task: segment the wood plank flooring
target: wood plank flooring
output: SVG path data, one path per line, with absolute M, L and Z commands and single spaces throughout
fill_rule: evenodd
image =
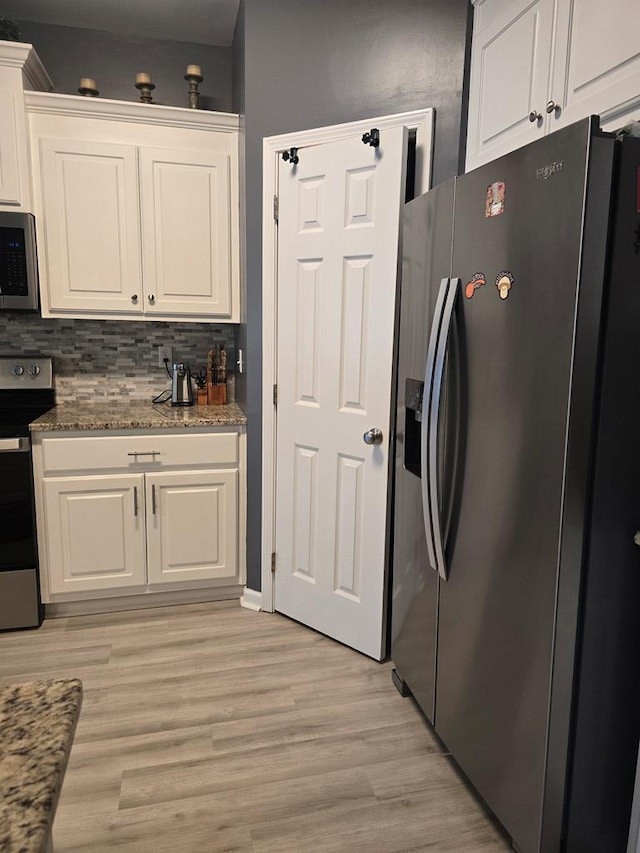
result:
M 113 850 L 125 853 L 277 853 L 497 853 L 511 849 L 453 769 L 412 700 L 401 698 L 390 681 L 391 664 L 378 664 L 281 616 L 243 610 L 235 602 L 159 608 L 152 610 L 47 620 L 39 631 L 0 634 L 0 684 L 65 676 L 81 677 L 85 690 L 84 704 L 54 826 L 55 853 L 100 853 Z

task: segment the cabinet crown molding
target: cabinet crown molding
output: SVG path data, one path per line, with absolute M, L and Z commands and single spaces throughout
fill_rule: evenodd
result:
M 80 96 L 38 92 L 25 92 L 25 102 L 28 113 L 38 113 L 100 119 L 119 122 L 134 121 L 138 123 L 196 129 L 205 129 L 231 133 L 237 132 L 239 125 L 239 114 L 196 110 L 187 108 L 96 98 L 87 98 Z
M 50 92 L 53 87 L 52 82 L 42 63 L 32 45 L 27 43 L 0 40 L 0 66 L 20 68 L 22 70 L 25 87 L 31 88 L 38 91 L 45 91 Z

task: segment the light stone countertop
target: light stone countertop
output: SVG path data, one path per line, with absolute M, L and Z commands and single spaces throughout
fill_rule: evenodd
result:
M 5 853 L 42 853 L 46 849 L 73 739 L 82 699 L 82 683 L 77 679 L 63 679 L 5 686 L 0 689 L 0 849 Z
M 31 423 L 30 428 L 31 432 L 119 429 L 133 429 L 182 428 L 210 426 L 233 426 L 246 424 L 246 416 L 240 406 L 235 403 L 213 406 L 172 407 L 168 404 L 154 404 L 146 401 L 119 400 L 115 401 L 65 403 L 57 406 Z

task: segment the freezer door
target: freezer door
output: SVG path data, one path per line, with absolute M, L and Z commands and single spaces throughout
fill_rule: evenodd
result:
M 442 278 L 450 276 L 451 258 L 451 241 L 455 184 L 452 180 L 406 205 L 403 218 L 403 248 L 396 429 L 392 628 L 392 658 L 399 674 L 407 684 L 427 717 L 433 722 L 438 576 L 429 564 L 423 519 L 421 480 L 421 460 L 422 396 L 429 334 Z
M 583 601 L 582 637 L 574 723 L 574 753 L 566 853 L 593 853 L 625 851 L 630 820 L 640 723 L 640 670 L 637 663 L 640 646 L 640 620 L 637 613 L 640 600 L 640 554 L 636 540 L 640 522 L 640 456 L 636 450 L 640 426 L 640 396 L 637 392 L 640 346 L 640 139 L 628 138 L 619 146 L 616 197 L 612 220 L 612 240 L 597 445 L 594 462 L 594 490 L 589 529 L 587 578 Z
M 466 351 L 461 379 L 466 412 L 464 430 L 465 462 L 456 532 L 447 548 L 448 580 L 440 586 L 435 727 L 453 756 L 512 837 L 520 853 L 538 852 L 542 813 L 562 511 L 565 453 L 590 124 L 583 122 L 464 176 L 457 182 L 452 275 L 462 277 L 456 313 Z

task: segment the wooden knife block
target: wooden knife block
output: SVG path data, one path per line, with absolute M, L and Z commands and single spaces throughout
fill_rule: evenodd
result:
M 208 400 L 208 405 L 222 405 L 226 404 L 226 384 L 218 384 L 216 385 L 210 384 L 207 386 Z

